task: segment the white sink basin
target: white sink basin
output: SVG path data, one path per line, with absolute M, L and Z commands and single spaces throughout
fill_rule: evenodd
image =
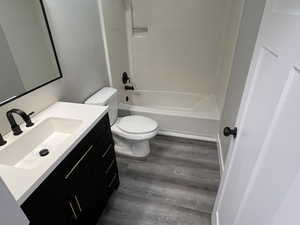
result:
M 33 127 L 26 133 L 21 136 L 12 143 L 0 151 L 0 164 L 28 170 L 33 169 L 37 167 L 42 164 L 45 159 L 55 153 L 55 151 L 59 150 L 59 146 L 67 140 L 72 134 L 80 126 L 82 122 L 81 120 L 58 118 L 54 117 L 50 117 L 42 121 Z M 43 157 L 40 156 L 39 152 L 44 149 L 49 150 L 49 154 Z
M 108 107 L 102 106 L 80 104 L 61 102 L 57 102 L 35 116 L 31 119 L 34 123 L 34 127 L 26 127 L 24 123 L 20 125 L 23 133 L 18 136 L 14 136 L 12 131 L 3 137 L 7 142 L 5 146 L 0 146 L 0 175 L 19 205 L 23 204 L 30 195 L 73 150 L 90 131 L 108 112 Z M 48 149 L 50 153 L 41 158 L 39 152 L 44 149 Z

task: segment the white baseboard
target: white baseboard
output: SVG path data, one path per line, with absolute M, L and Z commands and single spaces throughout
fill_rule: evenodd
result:
M 175 132 L 167 131 L 159 131 L 160 136 L 161 135 L 177 137 L 185 138 L 190 139 L 203 141 L 212 142 L 217 142 L 217 139 L 216 138 L 200 136 L 188 134 L 184 134 Z
M 224 171 L 224 165 L 223 154 L 221 142 L 219 133 L 217 136 L 217 144 L 218 154 L 220 169 L 220 173 L 221 177 Z
M 211 225 L 220 225 L 219 222 L 219 217 L 218 212 L 216 212 L 212 214 L 211 217 Z

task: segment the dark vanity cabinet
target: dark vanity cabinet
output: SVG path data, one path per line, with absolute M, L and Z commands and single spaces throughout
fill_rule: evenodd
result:
M 30 225 L 77 225 L 81 224 L 90 225 L 96 224 L 111 194 L 119 186 L 119 179 L 113 141 L 108 116 L 107 114 L 73 150 L 51 174 L 46 179 L 21 206 L 26 215 L 30 221 Z

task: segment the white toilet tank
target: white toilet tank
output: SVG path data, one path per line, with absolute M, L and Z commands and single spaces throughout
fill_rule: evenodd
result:
M 116 122 L 118 115 L 118 102 L 117 89 L 112 88 L 108 87 L 105 87 L 96 93 L 85 101 L 85 104 L 98 105 L 105 106 L 109 106 L 109 113 L 110 125 L 112 125 Z

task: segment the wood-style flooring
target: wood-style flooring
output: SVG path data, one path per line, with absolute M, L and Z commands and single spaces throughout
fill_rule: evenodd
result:
M 217 148 L 215 143 L 204 142 L 193 140 L 163 136 L 158 136 L 151 141 L 151 154 L 145 162 L 118 156 L 117 158 L 120 176 L 120 187 L 113 195 L 99 223 L 102 225 L 211 225 L 210 219 L 220 179 L 219 170 Z

